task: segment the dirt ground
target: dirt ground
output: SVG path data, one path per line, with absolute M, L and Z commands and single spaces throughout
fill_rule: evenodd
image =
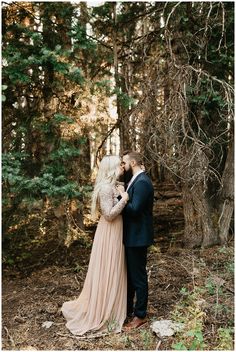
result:
M 86 272 L 89 253 L 87 249 L 86 263 L 80 262 L 74 267 L 51 265 L 32 272 L 26 275 L 18 272 L 5 272 L 3 280 L 3 290 L 2 294 L 3 300 L 3 349 L 26 349 L 49 350 L 67 350 L 82 349 L 86 350 L 97 349 L 126 349 L 127 341 L 127 334 L 121 334 L 100 338 L 84 340 L 80 340 L 73 337 L 68 331 L 65 326 L 65 322 L 60 312 L 60 308 L 63 302 L 77 297 L 82 287 Z M 166 318 L 172 306 L 179 298 L 178 292 L 180 288 L 191 280 L 179 264 L 168 257 L 162 258 L 158 252 L 149 253 L 149 264 L 148 268 L 150 283 L 150 290 L 149 319 Z M 127 348 L 129 349 L 132 344 L 132 338 L 135 346 L 139 345 L 139 334 L 130 334 Z M 48 329 L 42 326 L 47 321 L 53 322 L 52 326 Z M 78 248 L 78 257 L 84 257 L 84 249 Z
M 86 273 L 89 257 L 90 248 L 81 247 L 81 245 L 75 245 L 68 256 L 68 264 L 63 266 L 50 264 L 28 273 L 5 269 L 3 277 L 2 293 L 3 301 L 2 313 L 3 317 L 3 349 L 8 350 L 112 350 L 155 350 L 160 339 L 151 332 L 150 325 L 152 321 L 170 318 L 171 311 L 181 298 L 180 291 L 182 287 L 192 287 L 192 271 L 193 259 L 199 260 L 199 253 L 186 252 L 186 250 L 171 247 L 166 253 L 161 253 L 157 245 L 150 250 L 148 257 L 149 291 L 149 319 L 148 326 L 130 333 L 112 334 L 102 337 L 83 339 L 72 336 L 66 328 L 64 319 L 59 311 L 63 302 L 77 297 L 82 287 Z M 206 250 L 201 253 L 201 257 L 208 260 L 208 263 L 214 264 L 214 250 Z M 172 337 L 161 341 L 161 350 L 167 350 L 171 348 Z M 69 259 L 77 254 L 77 260 L 72 266 Z M 53 322 L 49 329 L 42 325 L 46 322 Z M 230 293 L 230 304 L 234 304 Z M 223 319 L 227 319 L 226 315 Z
M 230 318 L 233 322 L 233 313 L 234 295 L 232 267 L 233 259 L 233 243 L 226 248 L 216 247 L 210 249 L 190 251 L 181 247 L 181 232 L 183 228 L 180 205 L 172 209 L 173 218 L 179 212 L 175 222 L 170 220 L 171 212 L 166 212 L 166 208 L 162 203 L 167 218 L 158 214 L 160 221 L 155 217 L 155 228 L 157 232 L 155 239 L 155 245 L 150 248 L 148 255 L 149 296 L 148 319 L 148 324 L 140 329 L 129 333 L 111 334 L 104 336 L 87 336 L 80 338 L 71 335 L 65 326 L 65 321 L 60 311 L 63 302 L 78 297 L 86 275 L 95 227 L 87 229 L 87 238 L 77 240 L 68 248 L 60 242 L 53 232 L 54 221 L 50 219 L 43 223 L 40 217 L 35 216 L 31 222 L 23 226 L 19 234 L 19 226 L 11 229 L 8 234 L 9 240 L 4 244 L 5 248 L 3 259 L 2 282 L 2 350 L 157 350 L 171 350 L 174 337 L 161 339 L 151 331 L 151 322 L 162 319 L 171 319 L 173 311 L 177 305 L 181 305 L 183 298 L 182 289 L 192 291 L 195 286 L 207 288 L 208 295 L 203 299 L 207 301 L 204 335 L 205 341 L 210 341 L 207 349 L 214 349 L 218 342 L 217 331 L 218 327 L 228 327 Z M 214 287 L 205 281 L 210 277 L 215 277 L 222 280 L 221 291 L 210 292 Z M 41 233 L 35 233 L 40 224 Z M 13 240 L 17 231 L 18 241 Z

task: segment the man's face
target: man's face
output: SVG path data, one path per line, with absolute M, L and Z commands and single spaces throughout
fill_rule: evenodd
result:
M 130 171 L 131 167 L 130 160 L 128 155 L 124 155 L 122 161 L 122 165 L 124 169 L 124 171 Z
M 133 175 L 131 165 L 130 160 L 128 156 L 129 155 L 124 155 L 126 156 L 123 156 L 122 162 L 122 166 L 124 169 L 124 182 L 127 184 L 129 182 Z
M 121 162 L 119 168 L 119 173 L 118 171 L 119 177 L 122 177 L 123 176 L 125 171 L 123 166 L 123 162 Z

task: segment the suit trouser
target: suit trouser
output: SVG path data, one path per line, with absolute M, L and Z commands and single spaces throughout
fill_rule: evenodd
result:
M 140 318 L 144 318 L 147 313 L 148 291 L 148 284 L 146 267 L 147 261 L 147 247 L 125 247 L 126 254 L 127 270 L 127 315 L 134 313 L 134 315 Z M 135 292 L 136 294 L 136 301 L 134 306 L 134 302 Z

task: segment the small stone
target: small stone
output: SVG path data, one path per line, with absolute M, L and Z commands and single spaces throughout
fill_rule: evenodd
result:
M 46 329 L 50 328 L 53 324 L 53 322 L 51 321 L 45 321 L 44 323 L 43 321 L 42 327 L 46 328 Z
M 49 305 L 45 307 L 45 311 L 50 314 L 56 314 L 58 309 L 58 307 L 53 305 Z
M 25 321 L 25 319 L 19 316 L 15 316 L 14 319 L 16 322 L 20 323 L 24 323 Z
M 195 268 L 193 268 L 192 273 L 195 277 L 199 277 L 201 273 L 199 269 Z
M 175 332 L 180 331 L 183 327 L 184 325 L 180 323 L 176 323 L 170 320 L 159 320 L 161 321 L 156 321 L 151 324 L 151 327 L 154 333 L 155 332 L 158 336 L 162 337 L 175 335 L 174 334 Z
M 207 304 L 206 300 L 202 299 L 200 299 L 196 301 L 195 304 L 199 307 L 205 307 Z

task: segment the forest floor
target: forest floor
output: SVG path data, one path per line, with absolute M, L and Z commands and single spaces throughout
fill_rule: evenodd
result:
M 155 213 L 156 226 L 159 232 L 155 239 L 155 244 L 149 249 L 148 260 L 149 293 L 148 324 L 140 329 L 129 333 L 111 334 L 104 336 L 87 336 L 80 338 L 71 335 L 65 326 L 65 321 L 60 311 L 62 303 L 77 297 L 82 288 L 88 265 L 94 231 L 94 227 L 87 227 L 86 232 L 87 236 L 72 243 L 69 247 L 65 247 L 55 236 L 46 221 L 44 228 L 49 230 L 42 234 L 35 231 L 39 223 L 40 217 L 33 217 L 32 221 L 22 228 L 21 236 L 17 242 L 12 240 L 16 233 L 16 227 L 11 233 L 12 239 L 7 245 L 3 255 L 2 288 L 2 350 L 166 350 L 184 349 L 191 350 L 233 350 L 234 302 L 234 248 L 231 242 L 226 247 L 215 246 L 214 248 L 198 250 L 188 250 L 181 247 L 181 229 L 183 225 L 180 214 L 176 217 L 176 221 L 170 222 L 171 213 L 175 217 L 177 213 L 181 214 L 181 201 L 168 201 L 164 207 L 165 200 L 157 200 L 159 211 L 163 208 L 162 221 L 158 221 L 159 214 Z M 163 319 L 167 319 L 184 324 L 183 330 L 170 337 L 159 337 L 151 329 L 152 322 Z M 164 222 L 166 214 L 168 215 L 168 224 Z

